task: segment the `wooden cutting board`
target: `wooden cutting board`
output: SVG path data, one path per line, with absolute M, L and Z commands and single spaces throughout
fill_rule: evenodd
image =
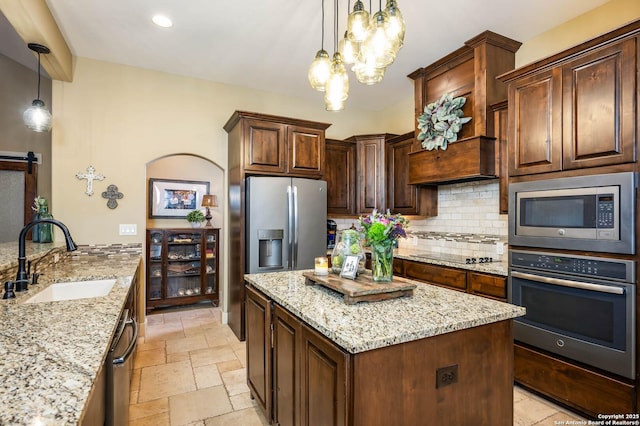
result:
M 343 278 L 338 275 L 330 274 L 327 276 L 320 276 L 316 275 L 312 272 L 303 272 L 303 276 L 306 278 L 305 283 L 308 285 L 318 284 L 336 291 L 344 295 L 344 300 L 346 304 L 355 304 L 359 302 L 369 302 L 385 300 L 401 297 L 405 297 L 412 296 L 416 284 L 406 279 L 398 277 L 393 277 L 393 282 L 374 282 L 370 272 L 366 270 L 365 274 L 361 274 L 354 280 Z

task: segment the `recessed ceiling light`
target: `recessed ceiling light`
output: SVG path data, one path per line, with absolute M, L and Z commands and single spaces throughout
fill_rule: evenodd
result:
M 157 25 L 164 28 L 168 28 L 173 26 L 173 24 L 170 18 L 164 15 L 154 15 L 152 18 L 152 22 L 153 22 Z

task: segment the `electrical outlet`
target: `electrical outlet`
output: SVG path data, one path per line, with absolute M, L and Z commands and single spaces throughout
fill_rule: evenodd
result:
M 500 255 L 504 254 L 504 243 L 502 242 L 496 242 L 496 254 Z
M 452 384 L 457 383 L 458 379 L 458 364 L 450 366 L 436 369 L 436 389 Z
M 123 235 L 130 236 L 137 235 L 137 225 L 135 224 L 120 224 L 119 227 L 119 235 Z
M 417 246 L 418 244 L 418 238 L 415 236 L 413 236 L 412 239 L 412 244 L 413 246 Z

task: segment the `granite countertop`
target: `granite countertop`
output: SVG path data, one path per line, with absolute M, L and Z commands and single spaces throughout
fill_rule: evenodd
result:
M 509 319 L 524 315 L 525 308 L 418 282 L 413 296 L 383 301 L 349 305 L 345 304 L 341 295 L 334 291 L 317 285 L 306 286 L 302 271 L 246 274 L 245 280 L 347 351 L 353 354 L 392 345 Z
M 404 248 L 394 249 L 394 257 L 419 262 L 433 264 L 450 267 L 491 274 L 503 276 L 508 276 L 508 263 L 505 261 L 495 261 L 483 263 L 464 263 L 464 258 L 469 256 L 457 256 L 453 255 L 449 256 L 445 254 L 414 250 Z M 458 261 L 451 261 L 455 258 Z
M 0 300 L 0 320 L 3 325 L 0 332 L 0 400 L 4 408 L 0 412 L 0 424 L 23 425 L 76 425 L 81 418 L 85 404 L 97 375 L 105 360 L 109 344 L 128 294 L 131 282 L 140 262 L 140 256 L 121 256 L 99 257 L 83 256 L 67 258 L 44 271 L 38 285 L 30 286 L 27 292 L 17 294 L 17 299 Z M 44 303 L 24 304 L 25 300 L 55 282 L 94 280 L 116 278 L 116 283 L 110 293 L 105 297 Z M 5 263 L 0 256 L 0 266 L 11 266 L 10 262 Z M 17 249 L 10 256 L 16 256 Z
M 417 250 L 405 248 L 394 249 L 394 257 L 405 260 L 438 265 L 479 272 L 503 276 L 508 276 L 508 262 L 499 260 L 485 263 L 465 263 L 463 255 L 448 255 L 436 252 L 430 252 L 422 250 Z M 333 249 L 328 249 L 326 254 L 332 255 Z M 456 261 L 451 260 L 456 257 Z

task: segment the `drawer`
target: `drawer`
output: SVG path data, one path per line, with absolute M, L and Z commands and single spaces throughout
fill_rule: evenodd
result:
M 405 260 L 404 262 L 405 276 L 408 278 L 461 290 L 466 290 L 466 272 L 461 270 L 440 266 Z
M 477 273 L 473 272 L 468 272 L 469 286 L 472 292 L 479 294 L 506 300 L 507 296 L 507 282 L 506 277 L 496 276 Z

